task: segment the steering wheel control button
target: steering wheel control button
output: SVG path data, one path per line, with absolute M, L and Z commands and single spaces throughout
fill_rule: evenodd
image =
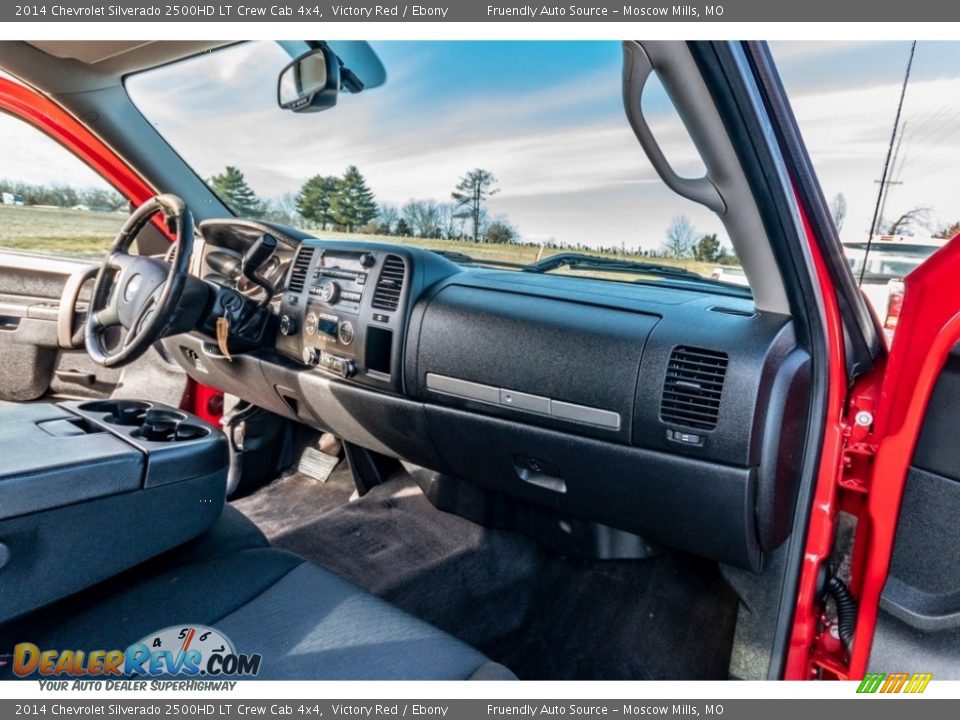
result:
M 340 323 L 338 334 L 338 338 L 341 343 L 348 346 L 353 342 L 355 335 L 355 330 L 353 324 L 349 321 L 344 321 Z
M 296 320 L 287 314 L 284 314 L 280 316 L 279 325 L 280 332 L 285 336 L 293 335 L 297 329 L 297 325 Z

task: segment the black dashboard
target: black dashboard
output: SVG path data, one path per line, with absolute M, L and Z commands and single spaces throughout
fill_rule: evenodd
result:
M 227 361 L 212 350 L 210 340 L 194 333 L 166 339 L 168 351 L 197 379 L 279 414 L 334 433 L 350 443 L 442 473 L 528 503 L 742 567 L 760 569 L 764 553 L 778 546 L 789 533 L 809 396 L 810 355 L 798 345 L 789 316 L 757 312 L 749 299 L 663 286 L 460 266 L 432 252 L 408 246 L 321 239 L 291 232 L 280 243 L 289 250 L 283 281 L 275 296 L 276 340 Z M 231 225 L 202 228 L 207 244 L 226 245 Z

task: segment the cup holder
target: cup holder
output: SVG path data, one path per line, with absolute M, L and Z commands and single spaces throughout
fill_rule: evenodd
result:
M 105 415 L 104 421 L 115 425 L 135 428 L 130 434 L 135 437 L 154 442 L 180 442 L 200 439 L 208 436 L 211 432 L 206 428 L 191 421 L 186 413 L 171 409 L 154 408 L 151 402 L 131 400 L 103 400 L 87 402 L 78 406 L 79 410 L 89 413 Z
M 79 406 L 80 410 L 93 413 L 107 413 L 106 421 L 116 425 L 129 426 L 141 426 L 146 414 L 152 406 L 149 402 L 126 400 L 105 400 L 86 403 Z
M 151 409 L 146 411 L 139 429 L 133 435 L 152 442 L 176 442 L 194 440 L 202 438 L 210 434 L 207 429 L 188 421 L 188 416 L 181 412 L 171 410 Z

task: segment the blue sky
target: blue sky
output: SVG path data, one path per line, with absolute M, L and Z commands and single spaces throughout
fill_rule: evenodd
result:
M 461 174 L 477 166 L 492 170 L 501 189 L 488 205 L 491 216 L 507 216 L 525 240 L 658 247 L 671 216 L 660 211 L 670 203 L 674 213 L 686 211 L 720 227 L 707 212 L 674 196 L 656 180 L 625 119 L 622 109 L 620 75 L 621 49 L 617 42 L 474 42 L 386 42 L 373 44 L 388 70 L 388 83 L 355 96 L 342 96 L 335 109 L 310 116 L 278 111 L 274 99 L 275 76 L 285 58 L 276 46 L 238 47 L 137 79 L 128 86 L 142 110 L 204 176 L 217 172 L 227 162 L 241 166 L 257 193 L 271 197 L 294 191 L 314 173 L 340 174 L 349 163 L 359 166 L 380 201 L 401 206 L 413 197 L 447 201 Z M 679 167 L 695 166 L 693 152 L 674 155 Z M 649 218 L 651 196 L 658 217 Z
M 271 198 L 294 192 L 313 173 L 340 174 L 349 163 L 359 166 L 380 201 L 399 206 L 413 197 L 446 201 L 458 178 L 471 167 L 486 167 L 498 177 L 501 191 L 490 201 L 490 214 L 508 216 L 526 240 L 657 247 L 672 216 L 685 213 L 702 232 L 722 232 L 720 223 L 711 213 L 670 193 L 656 177 L 625 120 L 620 97 L 620 45 L 613 42 L 374 42 L 389 74 L 386 85 L 354 96 L 342 96 L 335 110 L 299 116 L 275 107 L 275 81 L 287 56 L 273 43 L 239 46 L 134 78 L 127 86 L 145 114 L 204 178 L 228 164 L 239 165 L 258 194 Z M 828 199 L 841 191 L 849 202 L 843 236 L 864 236 L 871 216 L 909 44 L 783 42 L 773 44 L 773 51 Z M 960 219 L 960 198 L 954 189 L 953 168 L 960 159 L 960 43 L 920 43 L 904 110 L 905 135 L 887 213 L 892 216 L 918 205 L 931 206 L 931 225 Z M 693 174 L 700 165 L 662 91 L 645 101 L 667 155 L 680 173 Z M 26 141 L 14 143 L 11 167 L 20 165 L 17 154 L 28 156 L 33 175 L 63 179 L 63 171 L 40 161 Z

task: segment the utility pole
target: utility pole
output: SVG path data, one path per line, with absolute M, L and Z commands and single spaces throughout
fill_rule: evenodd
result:
M 879 233 L 880 228 L 878 227 L 885 215 L 885 209 L 889 193 L 890 187 L 896 185 L 903 185 L 902 181 L 898 179 L 896 180 L 874 180 L 874 184 L 879 184 L 881 196 L 880 209 L 875 219 L 876 226 L 871 228 L 871 235 L 875 235 Z M 899 169 L 897 165 L 903 140 L 907 126 L 907 122 L 905 120 L 897 137 L 896 143 L 891 163 L 891 176 L 897 176 L 899 179 L 899 170 L 903 166 L 901 161 Z
M 913 41 L 911 46 L 893 126 L 892 132 L 885 160 L 873 217 L 860 271 L 859 284 L 862 285 L 873 237 L 876 233 L 880 218 L 881 206 L 889 183 L 888 178 L 890 173 L 892 156 L 900 125 L 900 119 L 915 53 L 917 41 Z

